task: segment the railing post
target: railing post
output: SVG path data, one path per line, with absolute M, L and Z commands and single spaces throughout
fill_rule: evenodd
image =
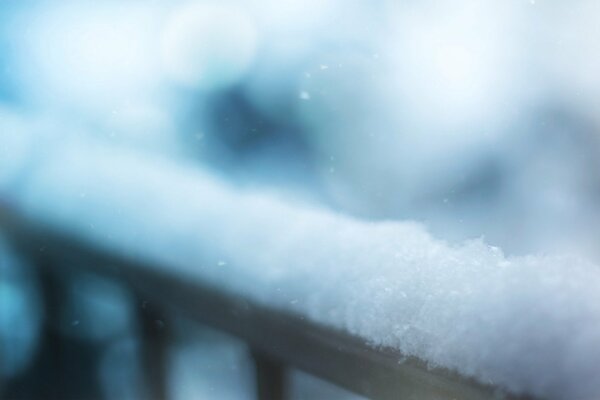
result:
M 166 325 L 164 315 L 159 309 L 148 301 L 138 297 L 138 322 L 140 327 L 142 367 L 146 389 L 145 393 L 153 400 L 165 400 L 169 399 L 168 390 L 168 355 L 169 327 Z
M 254 363 L 255 369 L 257 396 L 257 400 L 284 400 L 287 396 L 286 373 L 284 365 L 280 362 L 258 351 L 252 351 L 252 358 Z
M 102 350 L 87 342 L 76 338 L 69 337 L 59 328 L 62 310 L 67 300 L 65 293 L 65 281 L 68 277 L 61 277 L 61 267 L 55 259 L 46 257 L 42 254 L 29 259 L 35 263 L 40 279 L 40 287 L 44 310 L 44 320 L 37 351 L 29 367 L 21 374 L 6 384 L 4 396 L 8 398 L 53 399 L 73 400 L 78 399 L 99 399 L 102 395 L 95 371 L 100 359 Z

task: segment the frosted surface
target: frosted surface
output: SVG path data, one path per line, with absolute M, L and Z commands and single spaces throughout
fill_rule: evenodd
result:
M 427 361 L 430 365 L 447 367 L 515 392 L 525 392 L 553 399 L 600 399 L 600 268 L 576 257 L 533 256 L 507 259 L 500 249 L 488 246 L 480 239 L 453 246 L 430 236 L 421 225 L 408 222 L 369 223 L 279 197 L 272 193 L 237 189 L 212 176 L 182 163 L 74 139 L 53 147 L 41 139 L 15 141 L 0 131 L 0 155 L 10 168 L 0 171 L 0 196 L 27 214 L 62 227 L 107 248 L 162 262 L 191 277 L 251 298 L 264 304 L 297 313 L 324 324 L 349 331 L 376 345 L 386 345 Z M 23 148 L 23 143 L 33 143 L 29 158 Z

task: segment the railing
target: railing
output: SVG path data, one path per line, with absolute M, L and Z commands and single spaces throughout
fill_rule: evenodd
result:
M 0 206 L 0 228 L 19 251 L 43 271 L 46 286 L 51 284 L 51 274 L 67 274 L 70 268 L 85 268 L 124 283 L 134 291 L 139 298 L 149 299 L 148 306 L 138 308 L 142 329 L 142 346 L 148 392 L 156 399 L 168 399 L 166 383 L 166 358 L 168 343 L 168 330 L 156 328 L 155 320 L 168 320 L 169 310 L 175 310 L 203 324 L 230 334 L 244 341 L 250 348 L 255 367 L 257 394 L 258 399 L 284 399 L 287 393 L 286 369 L 294 367 L 359 394 L 375 399 L 488 399 L 507 398 L 493 387 L 485 386 L 443 369 L 428 369 L 420 360 L 403 358 L 401 354 L 391 349 L 373 347 L 360 338 L 316 324 L 299 316 L 262 306 L 240 297 L 234 297 L 219 290 L 168 272 L 169 268 L 162 268 L 135 260 L 126 256 L 105 251 L 76 237 L 27 219 L 7 207 Z M 51 287 L 45 291 L 45 301 L 53 302 Z

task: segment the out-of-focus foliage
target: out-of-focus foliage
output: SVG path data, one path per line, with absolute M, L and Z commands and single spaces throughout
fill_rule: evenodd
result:
M 595 254 L 598 194 L 598 117 L 594 111 L 600 89 L 597 23 L 598 4 L 588 0 L 569 2 L 512 0 L 495 4 L 468 0 L 456 2 L 284 1 L 109 1 L 100 3 L 38 0 L 1 5 L 0 98 L 8 108 L 18 109 L 27 117 L 52 119 L 58 142 L 66 131 L 87 131 L 117 143 L 194 159 L 246 184 L 275 184 L 343 211 L 370 218 L 407 218 L 425 221 L 436 233 L 451 239 L 485 235 L 487 239 L 511 252 L 565 250 Z M 2 135 L 11 134 L 4 124 Z

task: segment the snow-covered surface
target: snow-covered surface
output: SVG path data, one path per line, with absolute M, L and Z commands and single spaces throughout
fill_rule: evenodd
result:
M 407 355 L 417 356 L 433 366 L 442 366 L 516 392 L 524 392 L 553 399 L 600 399 L 600 268 L 576 257 L 537 256 L 508 258 L 479 239 L 454 246 L 430 236 L 422 226 L 409 222 L 370 223 L 278 197 L 274 194 L 235 188 L 192 165 L 78 138 L 55 141 L 38 134 L 16 138 L 5 130 L 6 124 L 0 131 L 0 161 L 7 167 L 0 170 L 0 197 L 25 213 L 109 248 L 172 267 L 174 273 L 184 274 L 276 308 L 288 310 L 324 324 L 351 332 L 374 344 L 394 347 Z

